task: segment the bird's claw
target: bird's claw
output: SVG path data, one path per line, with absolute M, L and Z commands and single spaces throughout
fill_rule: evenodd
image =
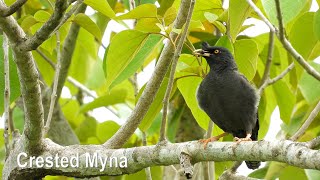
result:
M 234 137 L 234 142 L 235 140 L 237 144 L 238 144 L 244 141 L 251 141 L 253 140 L 249 137 L 243 138 Z
M 219 140 L 219 138 L 215 137 L 210 137 L 212 138 L 204 139 L 200 139 L 198 142 L 202 143 L 204 147 L 205 150 L 207 146 L 207 145 L 209 142 L 213 142 Z

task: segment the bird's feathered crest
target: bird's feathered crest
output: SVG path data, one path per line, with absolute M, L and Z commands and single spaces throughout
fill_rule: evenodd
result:
M 202 44 L 202 48 L 203 50 L 207 50 L 211 47 L 210 46 L 207 42 L 203 42 Z

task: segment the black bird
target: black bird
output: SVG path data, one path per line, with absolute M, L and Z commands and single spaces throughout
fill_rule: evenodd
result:
M 197 98 L 199 106 L 204 110 L 214 123 L 220 127 L 225 133 L 205 140 L 200 140 L 206 148 L 207 143 L 215 141 L 229 133 L 232 134 L 237 142 L 246 141 L 257 140 L 258 136 L 259 124 L 257 113 L 258 97 L 255 89 L 242 74 L 238 72 L 237 66 L 231 53 L 226 48 L 214 46 L 210 46 L 208 43 L 204 42 L 201 49 L 194 51 L 194 54 L 205 58 L 210 67 L 210 70 L 208 74 L 203 80 L 200 85 L 197 92 Z M 246 161 L 247 167 L 254 170 L 260 166 L 260 162 L 256 161 Z

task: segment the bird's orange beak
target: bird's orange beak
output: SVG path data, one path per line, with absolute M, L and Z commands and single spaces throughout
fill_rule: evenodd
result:
M 210 53 L 209 52 L 202 49 L 198 49 L 194 51 L 193 50 L 193 55 L 197 56 L 201 56 L 208 57 L 210 56 Z

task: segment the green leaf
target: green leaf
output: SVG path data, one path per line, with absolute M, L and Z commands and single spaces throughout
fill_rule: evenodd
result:
M 219 21 L 214 21 L 213 24 L 222 34 L 225 34 L 226 33 L 226 29 L 225 25 L 224 25 Z
M 109 139 L 115 134 L 120 127 L 118 124 L 113 121 L 105 121 L 105 122 L 98 124 L 96 131 L 96 136 L 99 140 L 102 143 L 106 142 Z
M 234 42 L 242 27 L 243 22 L 244 22 L 251 13 L 252 11 L 252 9 L 245 0 L 230 0 L 229 5 L 229 13 L 230 23 L 229 21 L 230 30 L 229 34 L 231 38 L 232 42 Z M 258 0 L 254 0 L 255 3 Z
M 20 95 L 20 83 L 15 62 L 13 60 L 14 57 L 13 56 L 11 49 L 9 49 L 9 68 L 10 88 L 10 103 L 14 102 Z M 0 55 L 1 59 L 0 68 L 0 94 L 1 92 L 0 99 L 0 114 L 2 114 L 4 110 L 4 92 L 5 88 L 4 71 L 4 66 L 3 59 L 4 55 L 3 52 L 3 48 L 0 48 Z M 0 43 L 2 46 L 3 42 L 3 37 L 1 34 L 0 39 Z
M 84 0 L 84 3 L 96 10 L 100 12 L 106 16 L 112 18 L 116 17 L 114 12 L 110 6 L 108 2 L 109 1 L 103 0 Z
M 320 52 L 316 52 L 315 50 L 318 43 L 318 41 L 315 35 L 314 30 L 314 18 L 315 13 L 313 12 L 308 12 L 303 15 L 297 19 L 297 20 L 294 24 L 290 33 L 290 39 L 293 46 L 306 60 L 312 60 L 311 57 L 314 56 L 320 55 Z
M 294 179 L 300 179 L 298 180 L 308 179 L 303 169 L 297 167 L 290 166 L 286 167 L 283 171 L 282 169 L 281 173 L 279 177 L 279 180 L 284 180 L 293 179 L 293 175 L 294 175 Z
M 159 15 L 163 15 L 169 11 L 169 9 L 173 7 L 172 5 L 174 1 L 175 0 L 162 0 L 160 3 L 160 8 L 158 10 Z
M 29 16 L 25 17 L 21 23 L 21 26 L 24 31 L 28 31 L 30 27 L 31 27 L 37 23 L 39 22 L 33 17 L 34 16 L 28 15 Z
M 144 132 L 149 128 L 162 108 L 163 104 L 162 102 L 165 94 L 168 82 L 168 78 L 164 78 L 163 82 L 162 82 L 160 87 L 148 111 L 145 116 L 141 122 L 139 126 L 140 130 Z M 141 95 L 144 89 L 143 87 L 140 91 L 140 93 Z
M 306 169 L 304 170 L 306 174 L 306 175 L 308 178 L 308 180 L 316 180 L 320 179 L 320 171 L 318 170 L 310 169 Z
M 175 7 L 170 7 L 165 13 L 163 18 L 165 23 L 166 26 L 167 24 L 167 26 L 173 23 L 177 15 L 177 11 Z
M 124 80 L 128 78 L 134 74 L 135 71 L 141 67 L 144 61 L 150 53 L 152 53 L 154 48 L 158 46 L 161 41 L 162 37 L 159 35 L 148 34 L 134 30 L 127 30 L 119 33 L 112 39 L 107 56 L 106 63 L 106 69 L 107 87 L 110 89 Z
M 90 89 L 94 89 L 94 90 L 99 88 L 104 85 L 106 81 L 103 69 L 103 61 L 99 60 L 97 60 L 95 64 L 92 68 L 89 74 L 88 80 L 86 81 L 85 85 Z
M 215 46 L 221 46 L 227 48 L 233 55 L 234 53 L 234 48 L 232 43 L 228 36 L 222 36 L 222 38 L 221 36 L 217 42 L 216 42 Z
M 86 142 L 89 137 L 94 137 L 96 136 L 96 132 L 97 122 L 94 118 L 91 117 L 87 117 L 79 126 L 75 131 L 75 132 L 81 143 Z
M 190 109 L 193 115 L 200 127 L 206 130 L 208 128 L 208 124 L 210 120 L 210 119 L 207 115 L 198 105 L 197 98 L 196 100 L 196 95 L 197 89 L 200 84 L 202 80 L 203 79 L 199 77 L 195 77 L 191 76 L 193 77 L 189 77 L 183 78 L 178 80 L 177 83 L 178 88 L 185 100 L 187 105 Z
M 273 89 L 275 93 L 277 101 L 280 111 L 280 117 L 283 121 L 284 123 L 289 124 L 292 114 L 293 109 L 295 105 L 295 96 L 289 88 L 287 84 L 286 83 L 282 81 L 278 81 L 273 85 Z
M 193 20 L 197 20 L 204 21 L 205 19 L 204 12 L 209 12 L 214 14 L 219 15 L 223 12 L 222 4 L 220 0 L 218 1 L 214 0 L 216 1 L 201 0 L 197 0 L 196 5 L 195 3 L 194 11 L 192 17 Z M 175 1 L 175 4 L 177 8 L 180 4 L 180 1 Z
M 73 21 L 85 29 L 98 39 L 100 42 L 102 39 L 102 35 L 100 30 L 96 23 L 95 23 L 86 15 L 82 13 L 78 13 L 74 18 Z
M 117 19 L 121 20 L 126 19 L 132 19 L 149 18 L 156 18 L 157 16 L 157 9 L 156 5 L 152 4 L 144 4 L 135 8 L 127 13 L 117 17 Z
M 34 15 L 35 20 L 39 21 L 37 22 L 41 22 L 44 23 L 45 22 L 50 18 L 51 14 L 46 11 L 42 10 L 37 11 Z
M 204 15 L 207 20 L 211 23 L 214 23 L 218 18 L 219 17 L 215 14 L 209 12 L 205 12 Z
M 89 103 L 85 104 L 80 108 L 80 112 L 84 113 L 85 112 L 92 110 L 96 108 L 102 107 L 104 106 L 108 106 L 120 103 L 124 103 L 127 94 L 126 90 L 122 89 L 118 89 L 120 90 L 115 90 L 111 92 L 111 93 L 97 98 L 93 101 Z
M 80 109 L 79 103 L 75 100 L 65 99 L 60 99 L 59 101 L 61 105 L 63 113 L 65 117 L 68 121 L 70 125 L 74 128 L 76 128 L 82 123 L 85 118 L 84 114 L 78 113 Z
M 201 21 L 198 20 L 194 21 L 196 20 L 191 20 L 190 23 L 189 30 L 199 29 L 204 30 L 205 30 L 205 29 Z
M 142 32 L 152 33 L 153 32 L 160 32 L 160 30 L 158 26 L 155 24 L 160 22 L 157 19 L 153 18 L 141 18 L 143 19 L 138 19 L 137 23 L 135 27 L 135 30 L 138 30 Z
M 234 43 L 235 59 L 239 69 L 239 71 L 245 75 L 250 82 L 253 78 L 256 72 L 257 68 L 258 52 L 258 48 L 256 42 L 250 39 L 244 39 L 242 40 L 238 40 Z
M 288 24 L 288 23 L 300 14 L 308 0 L 299 0 L 295 1 L 289 0 L 281 0 L 280 3 L 281 10 L 282 16 L 283 21 L 284 25 Z M 264 9 L 272 24 L 279 26 L 278 25 L 277 14 L 274 0 L 263 0 L 261 1 Z
M 301 91 L 302 94 L 306 100 L 310 105 L 315 103 L 320 100 L 320 82 L 306 72 L 304 71 L 300 80 L 298 86 Z M 312 62 L 309 64 L 313 67 L 320 73 L 320 65 L 316 63 Z
M 314 31 L 318 41 L 320 40 L 320 10 L 318 10 L 315 14 L 313 28 Z
M 249 174 L 248 177 L 260 179 L 264 179 L 265 176 L 268 170 L 268 166 L 266 167 L 264 167 L 256 170 Z

